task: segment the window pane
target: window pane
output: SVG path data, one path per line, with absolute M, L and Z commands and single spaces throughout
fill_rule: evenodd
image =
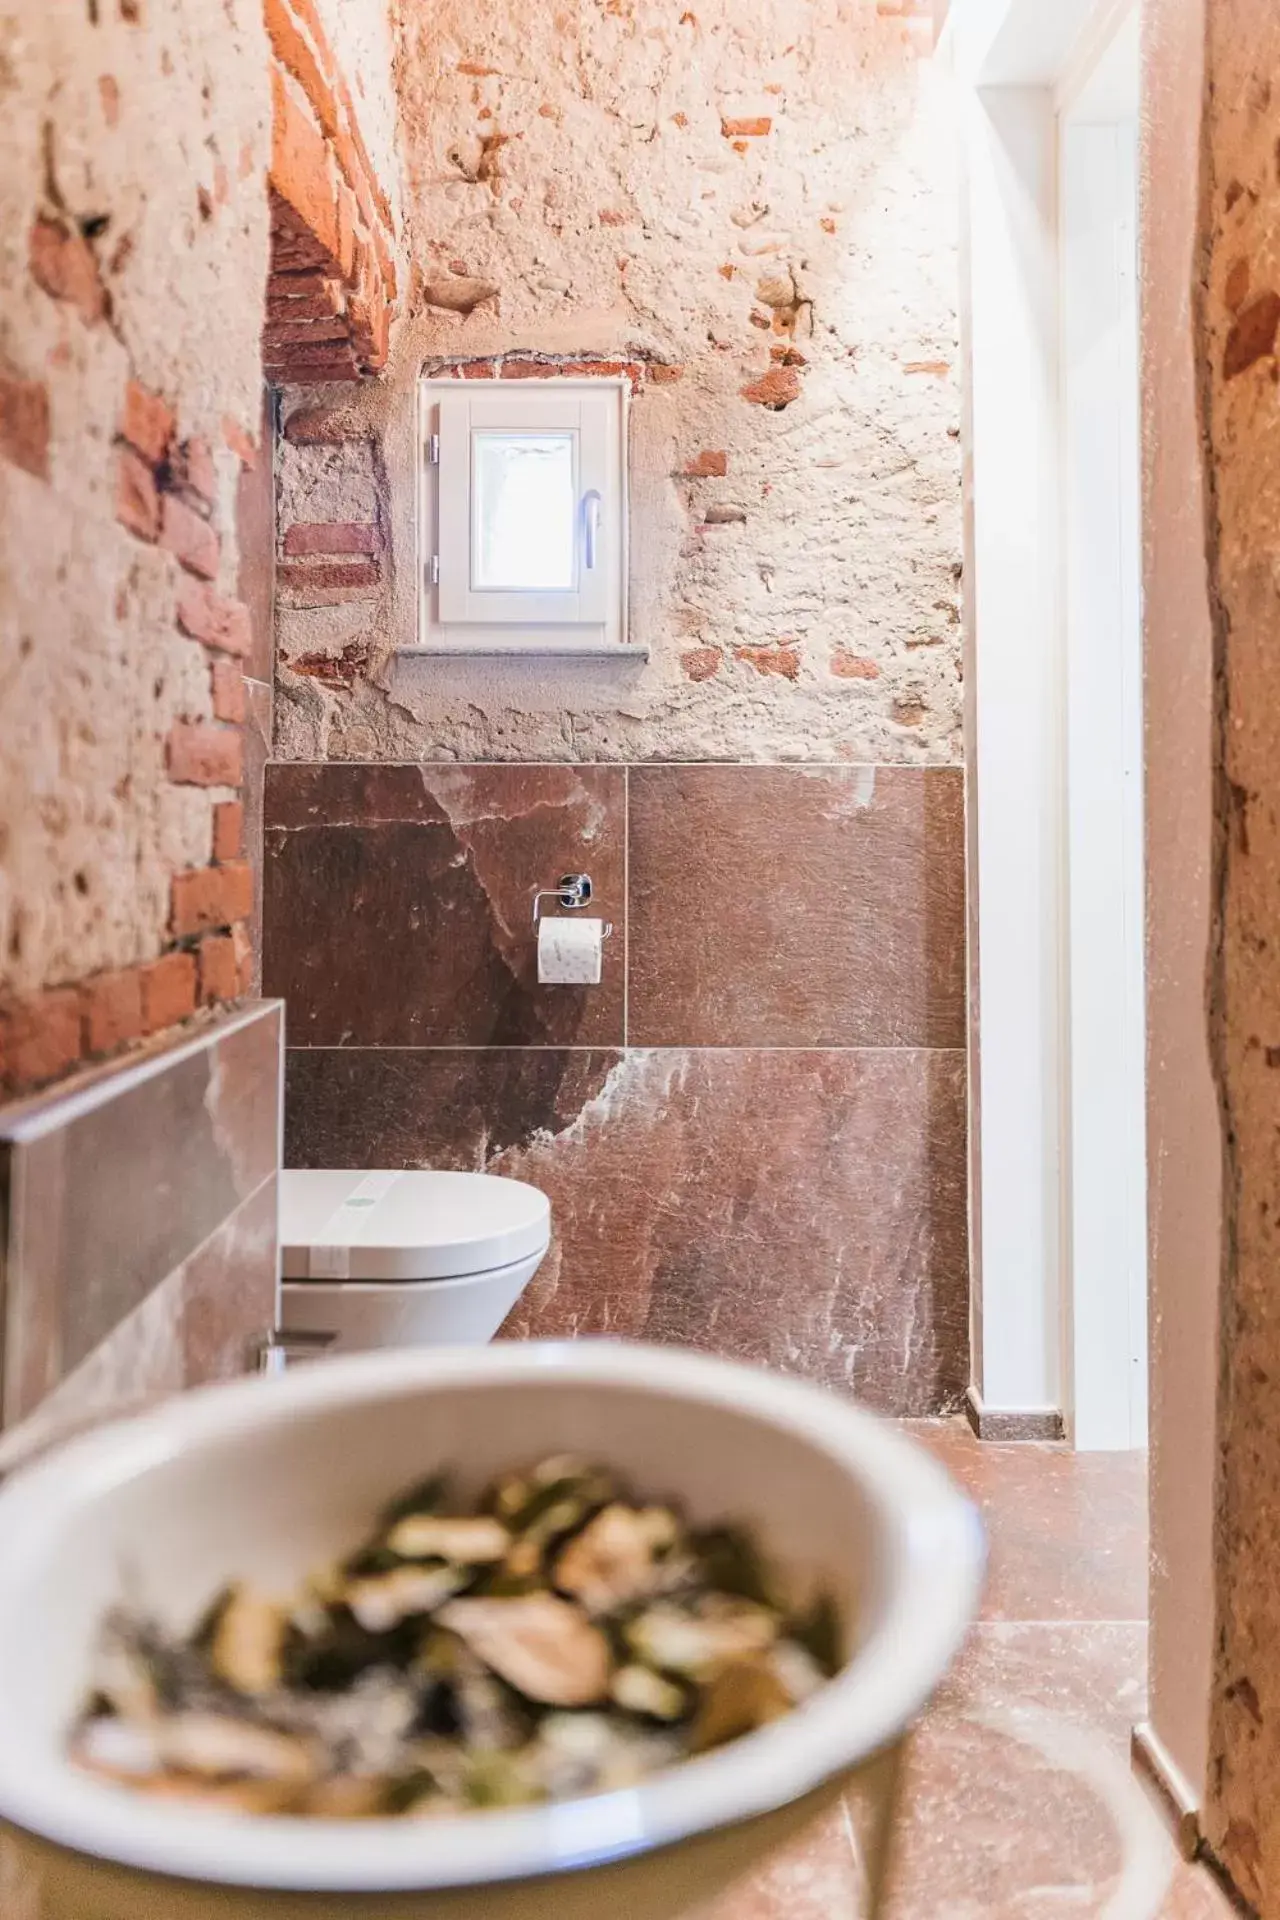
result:
M 575 586 L 575 537 L 577 494 L 575 480 L 575 432 L 554 433 L 474 431 L 472 437 L 472 588 L 477 591 L 572 591 Z

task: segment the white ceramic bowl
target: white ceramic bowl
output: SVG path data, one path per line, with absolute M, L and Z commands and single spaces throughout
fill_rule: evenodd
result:
M 121 1885 L 155 1873 L 218 1888 L 281 1889 L 280 1912 L 359 1912 L 358 1895 L 416 1895 L 415 1905 L 384 1900 L 377 1912 L 524 1913 L 518 1888 L 539 1876 L 566 1875 L 566 1887 L 617 1862 L 754 1822 L 821 1791 L 900 1736 L 942 1677 L 975 1611 L 984 1554 L 977 1517 L 931 1458 L 902 1434 L 839 1397 L 783 1377 L 676 1350 L 587 1343 L 511 1344 L 483 1349 L 379 1353 L 321 1362 L 276 1379 L 202 1390 L 75 1442 L 0 1488 L 0 1820 L 49 1844 L 125 1868 Z M 744 1517 L 802 1593 L 821 1581 L 834 1588 L 852 1628 L 851 1658 L 835 1680 L 799 1711 L 746 1739 L 626 1790 L 559 1805 L 434 1820 L 343 1823 L 232 1816 L 155 1804 L 80 1774 L 64 1759 L 65 1734 L 82 1696 L 101 1614 L 125 1594 L 181 1626 L 237 1574 L 279 1590 L 359 1540 L 385 1499 L 442 1462 L 478 1486 L 498 1471 L 557 1450 L 587 1452 L 623 1472 L 644 1492 L 680 1500 L 698 1522 Z M 277 1912 L 270 1894 L 242 1906 L 218 1903 L 218 1914 Z M 155 1912 L 180 1910 L 174 1887 Z

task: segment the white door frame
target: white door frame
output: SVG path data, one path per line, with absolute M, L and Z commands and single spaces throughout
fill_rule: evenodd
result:
M 1141 758 L 1136 296 L 1132 266 L 1136 182 L 1126 122 L 1137 102 L 1136 0 L 952 0 L 943 46 L 956 77 L 963 152 L 962 335 L 966 374 L 966 686 L 971 954 L 971 1187 L 974 1253 L 973 1402 L 983 1433 L 1038 1436 L 1062 1429 L 1082 1448 L 1146 1444 L 1145 1214 L 1141 831 Z

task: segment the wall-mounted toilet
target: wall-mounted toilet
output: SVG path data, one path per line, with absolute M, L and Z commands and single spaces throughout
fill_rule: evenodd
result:
M 539 1267 L 551 1239 L 550 1205 L 546 1196 L 530 1185 L 504 1177 L 459 1172 L 288 1169 L 281 1173 L 282 1320 L 285 1340 L 331 1352 L 410 1345 L 484 1344 L 491 1340 Z

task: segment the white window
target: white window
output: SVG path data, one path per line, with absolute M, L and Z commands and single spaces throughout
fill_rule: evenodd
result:
M 421 649 L 434 653 L 627 654 L 627 517 L 626 454 L 629 384 L 626 380 L 553 378 L 543 382 L 436 380 L 422 382 L 423 431 Z

